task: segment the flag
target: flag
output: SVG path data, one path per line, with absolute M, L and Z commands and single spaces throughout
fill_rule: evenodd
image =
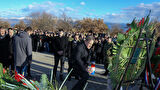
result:
M 145 76 L 145 81 L 148 86 L 149 84 L 149 73 L 147 68 L 146 67 Z
M 155 90 L 160 90 L 160 77 L 158 81 L 158 82 L 155 88 Z

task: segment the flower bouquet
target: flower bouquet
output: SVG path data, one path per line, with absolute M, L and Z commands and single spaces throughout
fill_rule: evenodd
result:
M 7 70 L 3 69 L 3 66 L 0 62 L 0 89 L 3 90 L 59 90 L 59 85 L 57 81 L 56 80 L 54 86 L 51 81 L 50 83 L 49 81 L 46 74 L 42 74 L 41 77 L 40 82 L 31 80 L 27 80 L 23 75 L 19 74 L 15 71 L 15 73 L 12 77 L 11 75 L 10 77 L 9 70 Z M 60 90 L 68 90 L 66 89 L 68 88 L 64 87 Z

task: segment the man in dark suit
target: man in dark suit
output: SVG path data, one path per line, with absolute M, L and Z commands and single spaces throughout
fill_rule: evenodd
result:
M 64 62 L 65 58 L 66 51 L 67 49 L 68 41 L 67 37 L 64 36 L 64 32 L 63 29 L 60 29 L 59 32 L 59 36 L 55 37 L 54 40 L 54 45 L 53 43 L 54 51 L 54 59 L 55 61 L 53 73 L 53 79 L 56 79 L 56 74 L 59 61 L 61 61 L 60 76 L 60 80 L 62 80 L 63 82 L 64 77 L 63 76 L 64 64 L 65 60 Z
M 80 77 L 80 79 L 77 83 L 72 89 L 73 90 L 83 90 L 84 87 L 86 83 L 89 78 L 88 70 L 88 66 L 90 61 L 90 49 L 92 46 L 94 42 L 94 38 L 92 36 L 88 36 L 85 41 L 78 45 L 74 51 L 72 58 L 73 56 L 73 69 L 76 74 Z

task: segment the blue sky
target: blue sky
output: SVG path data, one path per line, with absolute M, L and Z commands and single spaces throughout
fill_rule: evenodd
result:
M 105 22 L 122 23 L 131 22 L 131 21 L 134 17 L 141 18 L 147 15 L 147 14 L 150 9 L 152 10 L 151 17 L 154 18 L 159 18 L 160 14 L 160 0 L 0 0 L 1 1 L 0 10 L 0 17 L 3 18 L 8 18 L 12 19 L 14 18 L 21 19 L 27 16 L 32 12 L 41 12 L 46 11 L 44 12 L 50 13 L 58 17 L 63 12 L 64 12 L 68 15 L 67 16 L 71 17 L 75 20 L 84 18 L 88 17 L 95 18 L 100 18 L 104 19 Z

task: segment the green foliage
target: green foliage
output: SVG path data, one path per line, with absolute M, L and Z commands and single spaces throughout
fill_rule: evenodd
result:
M 4 77 L 3 76 L 3 66 L 0 62 L 0 78 Z
M 124 42 L 123 41 L 125 40 L 125 35 L 121 33 L 118 33 L 118 36 L 117 40 L 120 44 Z
M 7 72 L 3 74 L 3 66 L 0 62 L 0 89 L 3 90 L 39 90 L 37 89 L 42 90 L 59 90 L 59 85 L 57 81 L 55 81 L 56 83 L 54 85 L 50 82 L 49 81 L 46 74 L 42 74 L 41 77 L 40 82 L 36 81 L 30 80 L 30 82 L 25 78 L 18 74 L 22 79 L 21 82 L 17 82 L 14 78 L 15 77 L 11 77 L 8 70 L 7 71 Z M 63 90 L 67 90 L 67 87 L 65 86 L 61 89 Z M 21 84 L 23 83 L 27 84 L 25 85 Z
M 143 30 L 141 38 L 145 38 L 145 34 L 147 34 L 147 37 L 150 38 L 153 32 L 154 24 L 149 24 L 149 15 L 145 18 L 144 19 L 144 23 L 140 25 L 141 24 L 137 23 L 135 19 L 132 22 L 130 26 L 130 30 L 127 31 L 125 35 L 121 34 L 118 34 L 117 39 L 117 46 L 114 46 L 113 50 L 113 54 L 115 55 L 112 60 L 112 66 L 109 68 L 111 80 L 114 88 L 120 81 L 120 79 L 130 59 L 131 54 L 133 51 L 133 49 L 136 44 L 138 37 L 139 34 L 141 29 Z M 129 80 L 133 80 L 138 78 L 144 69 L 146 60 L 146 43 L 144 41 L 140 41 L 137 48 L 140 48 L 140 53 L 138 53 L 137 57 L 134 57 L 134 60 L 136 60 L 134 64 L 130 64 L 127 72 L 125 77 L 124 78 L 124 82 Z M 151 51 L 150 52 L 150 56 L 152 55 L 155 44 L 155 37 L 152 41 Z M 125 85 L 124 83 L 123 85 Z

